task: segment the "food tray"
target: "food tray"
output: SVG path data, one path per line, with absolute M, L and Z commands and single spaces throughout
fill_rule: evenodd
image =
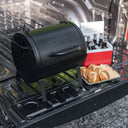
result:
M 119 77 L 117 77 L 106 80 L 93 83 L 91 83 L 85 78 L 81 76 L 84 82 L 88 84 L 89 85 L 93 85 L 102 83 L 110 81 L 119 79 L 121 77 L 119 73 L 115 70 L 113 69 L 115 71 L 119 74 Z
M 118 77 L 106 80 L 97 82 L 95 83 L 91 83 L 86 79 L 82 77 L 83 81 L 89 85 L 94 85 L 106 82 L 113 80 L 116 80 L 120 78 L 121 77 Z

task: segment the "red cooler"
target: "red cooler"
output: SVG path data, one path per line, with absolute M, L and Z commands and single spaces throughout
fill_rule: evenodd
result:
M 109 48 L 99 49 L 91 50 L 87 50 L 87 56 L 85 61 L 83 65 L 87 67 L 91 64 L 98 64 L 96 65 L 102 64 L 106 64 L 111 65 L 112 55 L 113 50 L 113 46 L 109 43 L 107 43 L 107 47 Z

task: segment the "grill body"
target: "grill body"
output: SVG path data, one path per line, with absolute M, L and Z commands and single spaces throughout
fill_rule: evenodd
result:
M 23 79 L 28 82 L 33 82 L 38 80 L 63 71 L 73 68 L 77 66 L 82 65 L 86 57 L 87 51 L 86 42 L 85 44 L 84 38 L 81 32 L 78 27 L 74 24 L 70 22 L 64 22 L 59 24 L 43 28 L 33 30 L 29 32 L 20 33 L 16 33 L 13 37 L 12 45 L 11 46 L 14 62 L 18 71 L 18 72 Z

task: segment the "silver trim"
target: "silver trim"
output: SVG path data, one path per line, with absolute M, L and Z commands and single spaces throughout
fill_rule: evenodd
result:
M 92 0 L 92 1 L 95 5 L 100 6 L 106 8 L 108 7 L 101 4 L 95 2 L 95 0 Z

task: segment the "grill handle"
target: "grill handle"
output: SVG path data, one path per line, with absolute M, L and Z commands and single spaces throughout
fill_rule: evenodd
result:
M 29 47 L 25 47 L 21 45 L 14 41 L 14 39 L 12 37 L 11 43 L 15 44 L 16 46 L 24 50 L 33 50 Z M 26 26 L 24 24 L 23 31 L 23 32 L 27 34 L 29 36 L 30 29 L 26 28 Z
M 19 44 L 13 40 L 11 40 L 11 44 L 12 43 L 18 47 L 25 50 L 33 50 L 29 47 L 25 47 Z
M 72 46 L 74 47 L 63 50 L 59 52 L 53 53 L 55 52 L 49 54 L 51 55 L 49 56 L 53 57 L 57 56 L 61 56 L 72 53 L 73 52 L 75 52 L 81 50 L 81 47 L 79 46 Z

